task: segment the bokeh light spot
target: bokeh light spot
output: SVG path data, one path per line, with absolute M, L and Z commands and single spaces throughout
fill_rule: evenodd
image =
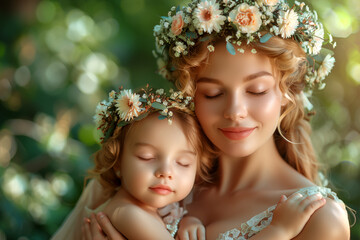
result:
M 55 173 L 57 174 L 54 174 L 51 181 L 51 185 L 53 192 L 59 196 L 63 196 L 68 193 L 68 192 L 73 185 L 74 183 L 72 179 L 69 175 L 65 174 Z
M 6 78 L 2 78 L 4 79 L 0 79 L 0 100 L 5 101 L 10 97 L 11 93 L 11 85 L 8 79 Z
M 145 6 L 145 4 L 144 0 L 124 0 L 122 1 L 121 2 L 121 6 L 123 11 L 131 15 L 134 14 L 136 14 L 144 10 Z
M 0 166 L 5 167 L 7 167 L 8 166 L 10 161 L 14 156 L 17 150 L 17 145 L 15 140 L 10 131 L 9 131 L 5 129 L 0 131 Z
M 67 77 L 68 73 L 67 67 L 61 62 L 59 61 L 52 61 L 47 67 L 45 71 L 45 78 L 43 82 L 42 83 L 45 91 L 49 92 L 57 90 L 61 88 L 65 85 L 65 81 Z
M 88 16 L 84 15 L 81 11 L 77 10 L 74 10 L 70 11 L 67 18 L 68 26 L 67 33 L 67 37 L 71 40 L 76 42 L 82 40 L 88 36 L 90 36 L 92 31 L 94 27 L 94 21 Z
M 325 11 L 324 18 L 325 19 L 324 23 L 326 27 L 334 37 L 338 37 L 345 38 L 357 30 L 355 25 L 354 24 L 357 20 L 350 14 L 348 9 L 347 9 L 343 6 L 339 5 L 335 10 L 329 8 L 326 12 Z
M 91 94 L 95 92 L 97 90 L 98 86 L 98 81 L 99 83 L 97 76 L 92 73 L 82 73 L 78 79 L 77 84 L 77 85 L 81 92 L 85 93 L 86 94 Z
M 94 138 L 93 131 L 93 129 L 96 127 L 92 124 L 86 124 L 88 125 L 83 125 L 80 129 L 78 133 L 79 139 L 82 142 L 89 146 L 95 144 L 96 142 Z
M 108 71 L 106 63 L 107 63 L 107 59 L 105 55 L 98 53 L 92 53 L 85 59 L 84 64 L 84 69 L 87 73 L 88 72 L 95 74 L 104 74 Z
M 10 167 L 5 171 L 4 175 L 3 188 L 3 189 L 6 194 L 11 198 L 15 199 L 15 200 L 23 195 L 27 189 L 27 181 L 25 177 L 21 174 L 18 173 L 14 168 Z
M 353 79 L 355 83 L 359 85 L 360 83 L 360 63 L 357 63 L 353 64 L 350 68 L 350 75 L 352 79 Z
M 50 1 L 41 1 L 38 6 L 36 10 L 36 16 L 39 21 L 40 22 L 44 23 L 48 23 L 51 22 L 54 18 L 56 14 L 56 7 L 54 3 Z
M 31 73 L 28 67 L 26 66 L 20 66 L 15 72 L 14 77 L 15 81 L 18 85 L 23 87 L 27 85 L 29 82 L 31 77 Z

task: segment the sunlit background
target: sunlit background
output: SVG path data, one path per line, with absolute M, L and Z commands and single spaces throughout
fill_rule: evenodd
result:
M 187 1 L 163 0 L 66 0 L 60 1 L 14 0 L 0 3 L 0 189 L 0 240 L 11 239 L 48 239 L 56 230 L 74 205 L 82 190 L 86 170 L 93 165 L 89 157 L 99 148 L 98 135 L 92 120 L 96 103 L 106 98 L 108 91 L 120 87 L 139 87 L 149 82 L 156 87 L 170 87 L 169 83 L 156 74 L 156 65 L 151 52 L 154 45 L 152 34 L 153 26 L 159 22 L 160 16 L 165 15 L 170 7 Z M 328 31 L 332 33 L 338 43 L 335 50 L 336 64 L 331 76 L 327 78 L 327 87 L 312 98 L 317 113 L 312 120 L 314 131 L 313 141 L 321 161 L 329 166 L 329 180 L 332 187 L 350 208 L 360 211 L 360 43 L 360 0 L 318 0 L 311 1 Z M 352 239 L 360 239 L 360 223 L 352 227 Z

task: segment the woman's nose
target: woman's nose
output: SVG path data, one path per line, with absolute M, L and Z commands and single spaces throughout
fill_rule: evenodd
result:
M 155 176 L 158 178 L 167 178 L 171 180 L 173 177 L 172 170 L 170 164 L 166 163 L 161 163 L 158 167 L 155 173 Z
M 242 119 L 246 117 L 248 113 L 247 110 L 246 102 L 244 98 L 241 93 L 237 92 L 232 92 L 234 93 L 229 94 L 226 102 L 226 106 L 224 106 L 224 117 L 233 121 L 237 121 Z

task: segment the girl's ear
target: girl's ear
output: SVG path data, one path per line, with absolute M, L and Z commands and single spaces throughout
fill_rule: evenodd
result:
M 121 178 L 121 171 L 119 169 L 115 171 L 116 176 L 119 178 Z

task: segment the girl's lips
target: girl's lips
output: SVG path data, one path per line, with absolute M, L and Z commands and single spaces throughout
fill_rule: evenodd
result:
M 240 140 L 245 138 L 249 136 L 255 129 L 256 128 L 220 128 L 220 130 L 225 136 L 231 140 Z
M 151 189 L 151 190 L 158 194 L 163 195 L 167 195 L 173 192 L 173 190 L 169 187 L 165 185 L 157 185 L 149 188 Z

